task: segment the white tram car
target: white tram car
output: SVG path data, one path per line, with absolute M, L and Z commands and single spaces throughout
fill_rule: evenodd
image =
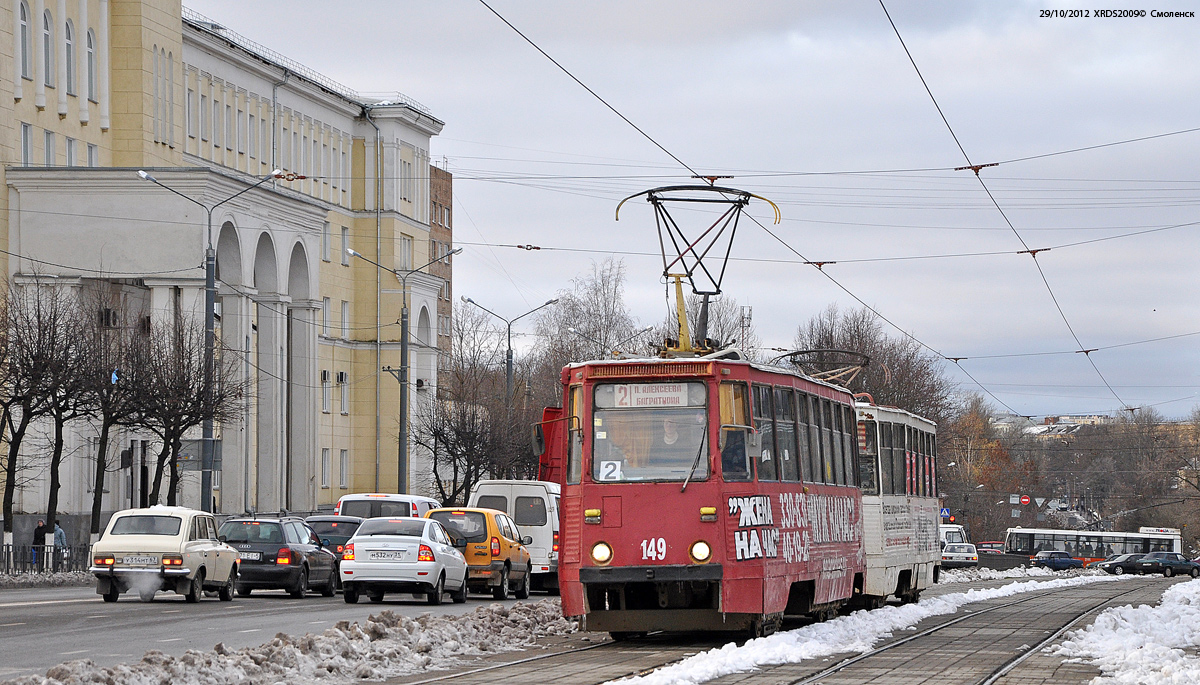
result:
M 934 423 L 906 411 L 859 400 L 856 404 L 859 453 L 859 476 L 863 499 L 862 520 L 866 567 L 859 603 L 872 608 L 882 606 L 889 596 L 895 596 L 905 603 L 916 601 L 922 591 L 937 582 L 940 556 L 939 532 L 940 506 L 937 494 L 936 427 Z

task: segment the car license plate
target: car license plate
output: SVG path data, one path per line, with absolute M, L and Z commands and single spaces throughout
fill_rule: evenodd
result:
M 123 556 L 122 563 L 126 565 L 154 565 L 158 563 L 158 558 L 154 556 Z
M 471 576 L 483 576 L 491 574 L 491 569 L 477 569 L 473 568 L 468 571 Z
M 371 551 L 368 555 L 368 559 L 373 560 L 398 560 L 402 559 L 405 553 L 402 551 Z
M 257 561 L 261 560 L 261 552 L 239 552 L 239 560 L 248 560 Z

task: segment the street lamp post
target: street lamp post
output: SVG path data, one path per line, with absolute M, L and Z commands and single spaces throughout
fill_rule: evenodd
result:
M 143 170 L 136 172 L 141 179 L 151 182 L 201 207 L 207 213 L 207 244 L 205 254 L 205 324 L 203 385 L 206 399 L 211 399 L 211 389 L 214 354 L 215 331 L 216 261 L 212 233 L 212 217 L 215 209 L 272 179 L 281 177 L 283 171 L 277 170 L 222 201 L 209 206 L 164 184 Z M 202 421 L 201 482 L 201 510 L 212 512 L 213 422 L 210 416 Z
M 512 324 L 521 319 L 543 308 L 557 303 L 558 299 L 552 299 L 533 309 L 510 320 L 499 315 L 484 307 L 470 298 L 462 297 L 463 302 L 473 305 L 487 313 L 505 322 L 507 327 L 506 375 L 506 407 L 511 403 L 513 392 L 513 353 L 511 337 Z
M 443 259 L 462 252 L 462 247 L 452 250 L 442 257 L 436 258 L 417 268 L 403 271 L 390 268 L 371 260 L 351 248 L 347 248 L 347 254 L 360 258 L 382 270 L 391 272 L 401 280 L 402 307 L 401 312 L 401 354 L 399 379 L 400 387 L 400 416 L 398 458 L 398 476 L 397 489 L 398 493 L 407 493 L 408 433 L 409 320 L 407 284 L 407 277 Z M 380 409 L 376 406 L 377 414 Z

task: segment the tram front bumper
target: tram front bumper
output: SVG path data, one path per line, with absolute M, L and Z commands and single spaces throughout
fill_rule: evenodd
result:
M 744 627 L 740 616 L 721 614 L 721 582 L 723 570 L 720 564 L 619 567 L 586 567 L 580 569 L 580 580 L 585 592 L 586 610 L 582 626 L 585 630 L 608 631 L 685 630 L 738 630 Z

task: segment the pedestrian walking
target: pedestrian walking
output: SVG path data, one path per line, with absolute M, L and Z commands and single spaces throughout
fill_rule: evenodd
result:
M 65 532 L 61 526 L 59 520 L 55 520 L 53 538 L 54 553 L 53 570 L 57 573 L 60 569 L 63 562 L 69 555 L 69 549 Z
M 40 572 L 46 566 L 45 539 L 46 535 L 51 532 L 51 528 L 47 526 L 43 519 L 39 519 L 33 535 L 30 547 L 31 553 L 31 562 L 33 570 Z

